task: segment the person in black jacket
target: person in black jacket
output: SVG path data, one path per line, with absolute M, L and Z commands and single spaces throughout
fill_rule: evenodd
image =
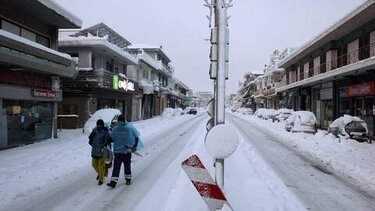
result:
M 109 138 L 109 132 L 108 128 L 104 126 L 104 122 L 102 119 L 98 119 L 96 125 L 96 129 L 95 127 L 89 136 L 89 144 L 90 144 L 92 148 L 91 152 L 92 160 L 92 165 L 95 170 L 97 174 L 98 185 L 102 185 L 104 181 L 105 178 L 106 166 L 103 156 L 102 152 L 104 147 L 110 142 Z

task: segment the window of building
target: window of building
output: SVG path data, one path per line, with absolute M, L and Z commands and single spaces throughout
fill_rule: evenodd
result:
M 18 26 L 7 21 L 3 20 L 2 19 L 1 24 L 2 29 L 8 32 L 12 33 L 16 35 L 20 35 L 20 30 L 22 29 Z
M 32 41 L 40 44 L 46 47 L 50 47 L 50 39 L 46 37 L 31 31 L 16 24 L 9 22 L 10 21 L 1 20 L 1 29 L 2 29 L 6 31 L 22 37 Z
M 92 56 L 91 61 L 91 65 L 93 70 L 97 69 L 96 68 L 96 60 L 95 56 Z
M 59 114 L 65 115 L 78 114 L 78 105 L 74 104 L 61 104 L 59 110 Z
M 126 75 L 127 76 L 128 76 L 127 67 L 126 63 L 125 65 L 124 63 L 122 66 L 122 73 Z
M 34 42 L 36 42 L 36 34 L 28 30 L 21 28 L 21 37 L 25 38 Z

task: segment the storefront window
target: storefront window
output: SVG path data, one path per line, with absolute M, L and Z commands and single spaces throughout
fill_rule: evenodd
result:
M 48 102 L 23 101 L 19 100 L 3 100 L 3 106 L 6 110 L 7 121 L 8 135 L 8 145 L 21 145 L 34 142 L 33 141 L 50 138 L 52 131 L 53 109 L 53 104 Z

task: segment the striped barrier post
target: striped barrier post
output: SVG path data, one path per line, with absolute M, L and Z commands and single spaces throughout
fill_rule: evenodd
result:
M 203 164 L 197 155 L 193 155 L 188 158 L 181 163 L 182 167 L 194 186 L 205 202 L 209 208 L 209 209 L 213 211 L 222 209 L 225 204 L 229 206 L 225 197 L 218 185 L 216 184 L 211 176 L 204 166 Z

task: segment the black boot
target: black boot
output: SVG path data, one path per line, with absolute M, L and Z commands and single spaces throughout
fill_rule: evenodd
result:
M 114 188 L 116 187 L 117 182 L 112 180 L 111 179 L 110 183 L 107 183 L 107 186 Z
M 126 185 L 131 185 L 131 179 L 126 179 Z

